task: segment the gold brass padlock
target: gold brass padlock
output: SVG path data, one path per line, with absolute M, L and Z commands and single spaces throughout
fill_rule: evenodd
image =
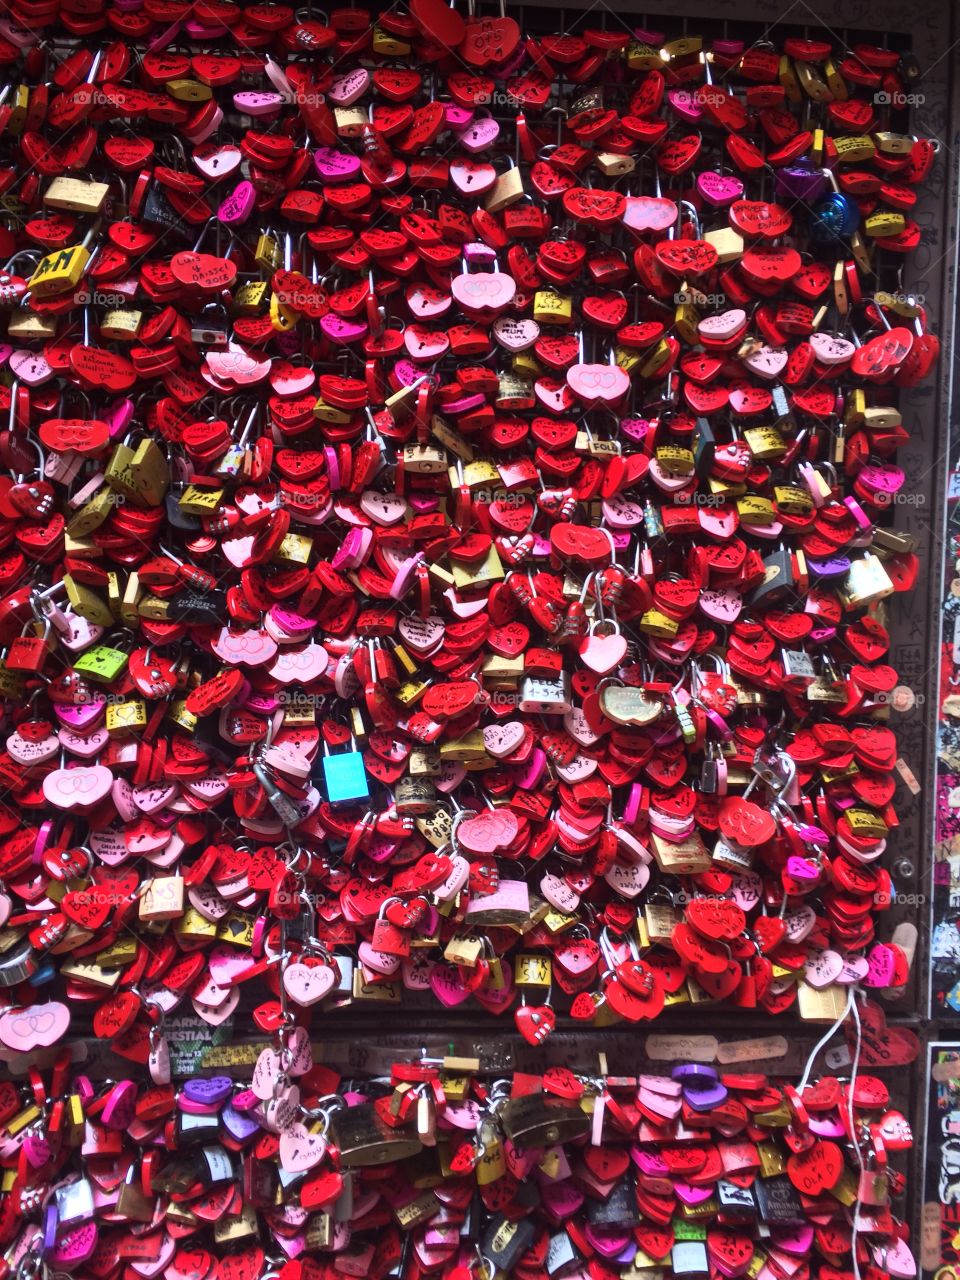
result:
M 487 212 L 496 213 L 500 212 L 519 202 L 525 196 L 522 177 L 519 167 L 513 166 L 499 175 L 487 195 L 484 206 Z
M 699 339 L 698 328 L 701 317 L 691 301 L 683 300 L 675 306 L 673 328 L 682 341 L 691 346 L 696 345 Z M 681 296 L 686 299 L 686 294 L 684 290 Z
M 166 80 L 164 87 L 169 95 L 177 101 L 194 103 L 209 101 L 212 97 L 212 87 L 195 79 L 182 78 L 178 79 Z
M 162 502 L 170 483 L 170 470 L 165 456 L 154 440 L 145 438 L 133 450 L 124 442 L 116 446 L 104 475 L 106 482 L 115 492 L 120 493 L 136 506 L 158 506 Z
M 732 227 L 725 227 L 719 229 L 706 232 L 703 237 L 704 241 L 712 245 L 717 252 L 719 264 L 725 264 L 739 260 L 743 255 L 744 245 L 743 237 Z
M 884 131 L 873 133 L 873 140 L 877 148 L 882 154 L 895 155 L 909 155 L 915 143 L 915 139 L 908 135 Z
M 813 101 L 820 103 L 827 103 L 833 99 L 833 95 L 826 82 L 809 62 L 795 62 L 796 75 L 803 92 Z
M 786 513 L 802 515 L 807 514 L 813 509 L 813 499 L 808 491 L 799 486 L 793 485 L 774 485 L 774 499 L 777 509 Z
M 395 57 L 407 57 L 410 53 L 412 47 L 410 43 L 387 31 L 382 26 L 375 26 L 372 35 L 372 48 L 374 53 L 380 56 Z
M 404 446 L 401 452 L 401 464 L 404 471 L 419 474 L 440 474 L 448 469 L 444 452 L 432 445 L 409 444 Z
M 43 204 L 47 207 L 87 214 L 95 214 L 100 212 L 109 194 L 109 184 L 85 180 L 61 174 L 55 177 L 43 194 Z
M 672 475 L 683 476 L 692 475 L 694 468 L 694 457 L 691 450 L 674 444 L 657 445 L 656 452 L 656 459 L 663 470 Z
M 99 327 L 101 335 L 117 340 L 133 342 L 138 336 L 143 316 L 141 311 L 128 308 L 112 308 L 105 313 Z
M 799 81 L 791 59 L 785 54 L 781 54 L 780 59 L 778 73 L 779 84 L 783 87 L 787 100 L 794 104 L 800 103 L 803 96 Z
M 238 286 L 233 296 L 232 309 L 235 314 L 249 315 L 258 313 L 266 303 L 269 286 L 266 281 L 255 280 Z

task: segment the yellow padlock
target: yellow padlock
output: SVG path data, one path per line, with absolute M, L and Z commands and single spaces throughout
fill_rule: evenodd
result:
M 737 511 L 742 524 L 755 525 L 765 525 L 774 522 L 776 514 L 772 502 L 767 499 L 751 493 L 737 500 Z
M 378 56 L 406 57 L 410 54 L 412 45 L 387 31 L 382 26 L 374 26 L 372 38 L 372 49 Z
M 539 324 L 568 325 L 572 319 L 572 298 L 552 290 L 539 290 L 534 294 L 533 309 L 533 317 Z
M 748 428 L 744 432 L 744 439 L 750 450 L 753 457 L 760 461 L 769 461 L 776 460 L 784 456 L 786 452 L 786 445 L 781 435 L 774 427 L 768 425 Z
M 872 139 L 866 135 L 845 135 L 833 139 L 838 163 L 846 164 L 867 162 L 875 156 L 876 148 Z
M 99 220 L 88 232 L 81 243 L 45 255 L 38 264 L 28 283 L 29 292 L 38 297 L 54 296 L 72 291 L 77 287 L 89 264 L 92 256 L 91 247 L 99 230 Z
M 907 225 L 904 214 L 888 210 L 875 212 L 866 218 L 864 224 L 864 232 L 873 239 L 878 239 L 901 234 Z

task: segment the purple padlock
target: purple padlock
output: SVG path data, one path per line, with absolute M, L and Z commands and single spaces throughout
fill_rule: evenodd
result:
M 827 180 L 822 171 L 802 164 L 782 167 L 776 170 L 775 183 L 775 192 L 778 199 L 788 198 L 809 203 L 819 198 L 827 188 Z
M 228 1097 L 233 1087 L 233 1081 L 227 1076 L 214 1076 L 209 1078 L 200 1077 L 191 1079 L 185 1084 L 183 1092 L 186 1097 L 195 1102 L 208 1105 L 216 1105 Z
M 816 561 L 808 558 L 808 567 L 811 573 L 820 578 L 833 579 L 846 575 L 850 571 L 851 563 L 848 557 L 839 556 L 827 561 Z

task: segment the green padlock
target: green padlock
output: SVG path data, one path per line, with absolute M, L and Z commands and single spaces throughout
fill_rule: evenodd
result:
M 124 651 L 105 644 L 99 644 L 85 651 L 73 665 L 75 671 L 98 683 L 111 683 L 119 677 L 127 666 L 128 656 Z

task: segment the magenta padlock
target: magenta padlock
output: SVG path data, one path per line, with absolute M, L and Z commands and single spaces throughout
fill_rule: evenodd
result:
M 334 342 L 348 344 L 360 341 L 369 333 L 369 327 L 366 323 L 339 316 L 332 312 L 327 312 L 320 320 L 320 326 L 324 334 Z
M 329 147 L 322 146 L 314 151 L 314 165 L 318 175 L 328 182 L 335 183 L 352 181 L 361 170 L 361 162 L 358 156 Z
M 443 102 L 444 118 L 446 126 L 455 132 L 466 129 L 472 122 L 475 116 L 475 111 L 458 105 L 452 102 Z
M 890 506 L 893 502 L 896 494 L 906 481 L 905 472 L 899 467 L 892 465 L 881 466 L 868 464 L 862 468 L 855 478 L 854 487 L 857 495 L 873 505 L 880 507 Z
M 721 173 L 714 171 L 705 171 L 697 175 L 696 184 L 697 191 L 703 200 L 714 208 L 725 208 L 742 197 L 744 190 L 743 183 L 734 175 Z
M 105 1127 L 120 1130 L 126 1130 L 134 1119 L 138 1092 L 137 1085 L 131 1080 L 124 1080 L 114 1086 L 109 1092 L 99 1118 Z
M 232 192 L 221 204 L 217 213 L 217 220 L 225 225 L 241 225 L 248 219 L 254 208 L 256 197 L 256 191 L 251 182 L 244 180 L 239 183 Z
M 670 89 L 667 94 L 668 101 L 676 114 L 685 122 L 695 124 L 701 120 L 703 115 L 702 109 L 698 106 L 693 93 L 686 89 Z

